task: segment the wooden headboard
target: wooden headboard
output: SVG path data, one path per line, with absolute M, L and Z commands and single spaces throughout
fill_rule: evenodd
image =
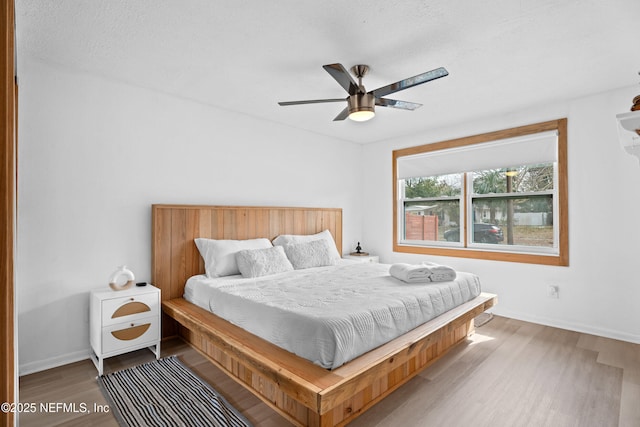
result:
M 342 254 L 342 208 L 312 208 L 228 206 L 174 205 L 158 205 L 152 205 L 152 283 L 161 289 L 161 297 L 163 301 L 183 297 L 185 281 L 191 276 L 204 273 L 204 264 L 194 242 L 195 238 L 227 239 L 240 240 L 264 237 L 271 240 L 281 234 L 313 234 L 328 229 L 334 237 L 338 251 Z M 176 335 L 176 324 L 167 316 L 163 316 L 163 337 Z

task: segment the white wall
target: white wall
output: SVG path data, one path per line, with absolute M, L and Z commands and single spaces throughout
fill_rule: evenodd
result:
M 430 257 L 437 262 L 445 263 L 459 269 L 477 273 L 481 278 L 484 290 L 498 294 L 499 302 L 493 312 L 506 316 L 640 343 L 640 230 L 638 226 L 640 211 L 640 166 L 637 158 L 626 154 L 618 141 L 615 114 L 628 111 L 633 96 L 637 95 L 637 86 L 563 102 L 554 103 L 507 115 L 435 130 L 425 134 L 365 146 L 363 160 L 365 166 L 363 195 L 367 208 L 363 221 L 364 232 L 362 243 L 366 250 L 379 254 L 383 262 L 417 262 L 429 257 L 396 253 L 392 252 L 391 150 L 560 118 L 568 117 L 569 221 L 569 267 L 556 267 L 442 257 Z M 559 286 L 559 300 L 547 297 L 547 287 L 550 283 Z
M 93 288 L 106 286 L 109 275 L 118 265 L 127 264 L 139 280 L 151 280 L 151 203 L 162 203 L 342 207 L 344 227 L 343 245 L 346 253 L 361 237 L 361 146 L 334 140 L 140 88 L 45 64 L 22 57 L 19 66 L 20 101 L 19 116 L 18 227 L 17 282 L 20 374 L 24 374 L 85 358 L 89 355 L 88 316 L 88 292 Z
M 640 207 L 640 167 L 636 158 L 624 153 L 617 140 L 615 114 L 626 111 L 638 88 L 627 88 L 561 103 L 553 103 L 499 117 L 438 129 L 427 134 L 362 146 L 338 141 L 143 89 L 42 63 L 20 57 L 19 160 L 17 281 L 20 373 L 24 374 L 88 357 L 88 290 L 103 286 L 116 265 L 127 264 L 141 280 L 150 280 L 150 204 L 155 203 L 187 203 L 342 207 L 344 211 L 344 252 L 361 240 L 364 250 L 381 255 L 382 262 L 419 261 L 426 257 L 392 253 L 391 150 L 563 117 L 569 118 L 570 267 L 555 267 L 449 258 L 434 258 L 438 261 L 481 275 L 485 290 L 499 294 L 498 314 L 640 343 L 640 288 L 636 269 L 640 230 L 636 225 Z M 550 299 L 545 295 L 548 283 L 560 286 L 560 299 Z

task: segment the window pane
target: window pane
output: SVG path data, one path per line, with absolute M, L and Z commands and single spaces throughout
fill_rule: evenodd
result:
M 424 177 L 412 178 L 406 179 L 404 183 L 405 191 L 405 199 L 441 197 L 446 196 L 460 196 L 462 189 L 462 174 L 447 175 Z
M 460 241 L 459 232 L 460 204 L 459 200 L 432 200 L 427 203 L 416 201 L 404 202 L 404 240 L 430 241 Z
M 518 198 L 496 197 L 473 198 L 472 203 L 474 224 L 472 242 L 477 243 L 492 243 L 496 244 L 543 247 L 554 248 L 553 211 L 553 195 L 542 195 Z
M 546 163 L 548 164 L 529 165 L 479 171 L 473 172 L 473 192 L 477 194 L 533 192 L 553 190 L 554 182 L 554 163 Z

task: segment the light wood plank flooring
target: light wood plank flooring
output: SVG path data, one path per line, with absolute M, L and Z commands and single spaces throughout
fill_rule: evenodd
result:
M 525 426 L 640 427 L 640 345 L 632 344 L 495 316 L 493 320 L 478 329 L 470 339 L 349 425 L 353 427 L 440 426 Z M 87 360 L 19 378 L 21 402 L 68 402 L 85 403 L 91 411 L 94 404 L 107 405 L 95 381 L 97 373 L 91 362 Z M 162 356 L 177 354 L 181 360 L 222 394 L 256 426 L 274 427 L 291 425 L 258 399 L 231 380 L 194 350 L 178 339 L 163 342 Z M 118 426 L 110 412 L 83 414 L 64 412 L 38 413 L 20 415 L 20 426 Z M 105 372 L 110 372 L 153 360 L 153 355 L 147 349 L 105 360 Z

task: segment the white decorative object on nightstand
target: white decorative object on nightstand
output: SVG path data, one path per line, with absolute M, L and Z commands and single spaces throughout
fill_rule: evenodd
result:
M 369 255 L 344 255 L 343 258 L 344 259 L 354 260 L 362 262 L 374 263 L 378 263 L 379 261 L 379 256 Z
M 160 289 L 148 284 L 145 286 L 138 286 L 122 291 L 115 292 L 107 288 L 92 291 L 90 295 L 90 339 L 92 350 L 91 357 L 100 375 L 103 374 L 103 359 L 147 347 L 154 353 L 157 360 L 160 355 Z

